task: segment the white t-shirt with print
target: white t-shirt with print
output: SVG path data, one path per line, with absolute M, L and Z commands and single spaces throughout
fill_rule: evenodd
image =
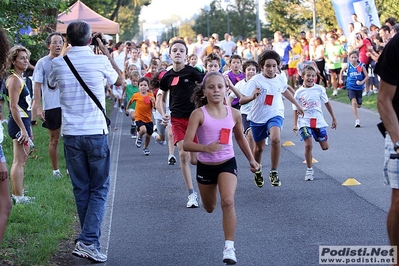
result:
M 251 96 L 257 87 L 260 89 L 261 93 L 256 99 L 252 101 L 253 105 L 249 113 L 247 118 L 251 121 L 259 124 L 265 123 L 272 118 L 278 116 L 284 117 L 284 105 L 281 93 L 282 95 L 287 89 L 287 80 L 285 76 L 278 74 L 273 78 L 268 78 L 264 77 L 262 73 L 260 73 L 251 78 L 243 90 L 242 93 L 247 96 Z M 265 103 L 267 99 L 267 102 L 271 101 L 270 105 Z
M 306 88 L 302 86 L 295 92 L 294 97 L 295 99 L 304 110 L 304 116 L 298 116 L 298 122 L 297 124 L 298 128 L 305 127 L 310 127 L 310 122 L 311 118 L 316 119 L 316 128 L 327 127 L 328 125 L 324 118 L 322 110 L 322 106 L 329 101 L 325 88 L 317 84 L 310 88 Z M 297 110 L 297 107 L 294 105 L 292 105 L 293 110 Z

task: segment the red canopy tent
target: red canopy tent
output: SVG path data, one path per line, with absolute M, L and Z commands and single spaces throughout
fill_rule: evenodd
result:
M 58 17 L 59 22 L 57 24 L 56 31 L 62 33 L 66 33 L 66 31 L 68 24 L 74 21 L 79 20 L 83 20 L 87 22 L 91 27 L 93 32 L 102 32 L 105 34 L 119 34 L 119 24 L 101 16 L 88 7 L 83 3 L 79 0 L 68 9 L 71 11 L 61 13 Z

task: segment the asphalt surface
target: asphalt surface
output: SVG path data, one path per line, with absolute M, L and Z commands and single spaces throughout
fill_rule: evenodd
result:
M 285 123 L 281 135 L 281 143 L 291 140 L 295 145 L 282 147 L 278 171 L 282 187 L 271 187 L 266 178 L 264 188 L 256 188 L 248 163 L 239 148 L 235 145 L 238 168 L 238 186 L 235 199 L 237 218 L 237 229 L 235 243 L 238 265 L 319 265 L 319 245 L 389 245 L 386 230 L 386 217 L 390 202 L 390 188 L 383 185 L 382 170 L 384 141 L 376 126 L 379 121 L 378 112 L 362 109 L 358 110 L 362 127 L 354 128 L 354 120 L 350 106 L 332 101 L 332 106 L 337 118 L 338 126 L 336 130 L 328 129 L 330 150 L 324 151 L 314 142 L 313 157 L 319 162 L 313 164 L 315 181 L 304 181 L 306 166 L 304 162 L 304 144 L 292 131 L 292 111 L 290 103 L 286 101 Z M 115 108 L 112 112 L 112 131 L 109 137 L 111 149 L 111 188 L 102 231 L 102 251 L 108 254 L 108 265 L 182 265 L 222 265 L 222 251 L 224 244 L 222 225 L 222 213 L 219 205 L 211 215 L 200 208 L 186 209 L 187 195 L 178 162 L 175 166 L 167 165 L 168 149 L 152 141 L 149 147 L 152 155 L 144 156 L 142 150 L 135 147 L 130 135 L 130 120 Z M 270 167 L 270 145 L 264 151 L 262 164 L 267 178 L 267 171 Z M 354 178 L 362 184 L 355 186 L 342 186 L 348 178 Z M 87 265 L 87 260 L 76 258 L 76 265 Z M 324 109 L 326 120 L 331 124 L 329 113 Z M 195 177 L 195 167 L 191 166 L 192 174 Z

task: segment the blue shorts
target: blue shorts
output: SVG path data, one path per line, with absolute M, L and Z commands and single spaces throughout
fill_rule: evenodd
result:
M 317 143 L 318 142 L 327 141 L 328 139 L 326 128 L 327 127 L 317 128 L 303 127 L 299 129 L 300 137 L 301 135 L 301 140 L 305 140 L 308 138 L 313 136 L 313 137 Z
M 358 105 L 362 105 L 362 90 L 354 90 L 347 88 L 347 93 L 350 101 L 351 100 L 354 98 L 355 98 Z
M 270 134 L 270 129 L 275 126 L 279 127 L 281 131 L 281 129 L 284 121 L 284 118 L 280 116 L 277 116 L 270 119 L 265 123 L 261 124 L 252 122 L 251 120 L 250 124 L 253 136 L 255 142 L 259 142 L 267 138 Z

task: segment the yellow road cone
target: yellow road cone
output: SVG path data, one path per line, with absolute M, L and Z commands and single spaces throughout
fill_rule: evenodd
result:
M 317 163 L 318 161 L 316 159 L 312 158 L 312 163 Z M 304 160 L 303 163 L 306 164 L 306 160 Z
M 282 146 L 294 146 L 295 144 L 291 141 L 287 141 L 283 143 Z
M 343 183 L 341 184 L 344 186 L 354 186 L 362 184 L 355 179 L 355 178 L 349 178 Z

